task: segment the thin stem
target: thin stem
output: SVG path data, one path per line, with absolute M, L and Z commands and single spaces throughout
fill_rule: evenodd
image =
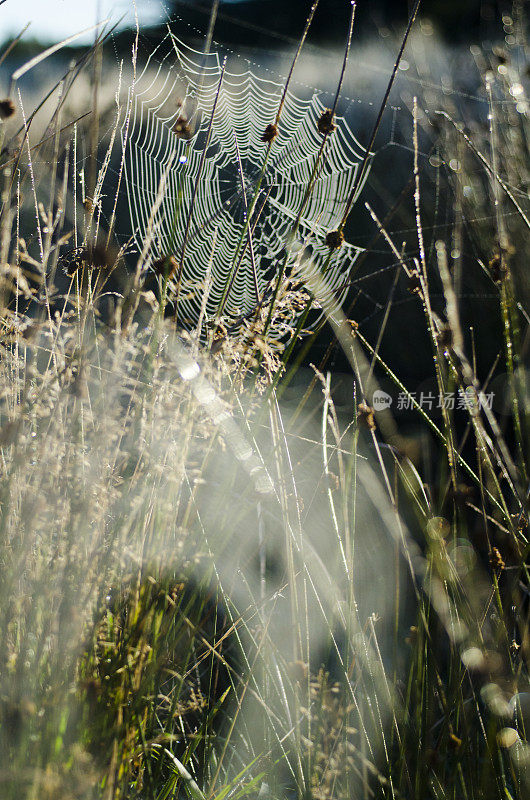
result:
M 341 224 L 340 229 L 343 230 L 353 207 L 357 194 L 359 188 L 365 179 L 372 151 L 382 120 L 389 98 L 402 58 L 406 45 L 420 6 L 421 0 L 416 0 L 415 4 L 408 23 L 397 58 L 395 62 L 389 82 L 383 99 L 361 167 L 351 192 Z

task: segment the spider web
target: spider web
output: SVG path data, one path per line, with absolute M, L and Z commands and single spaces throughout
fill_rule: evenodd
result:
M 327 139 L 309 199 L 306 194 L 324 138 L 317 125 L 326 108 L 315 89 L 303 98 L 287 91 L 277 136 L 264 169 L 267 145 L 261 140 L 267 125 L 275 121 L 285 84 L 256 74 L 249 68 L 233 72 L 216 52 L 205 56 L 169 32 L 161 44 L 152 52 L 134 86 L 131 114 L 126 138 L 126 184 L 134 238 L 148 265 L 174 254 L 178 263 L 178 314 L 181 322 L 195 324 L 203 308 L 210 318 L 221 311 L 232 319 L 252 312 L 263 299 L 281 265 L 294 226 L 298 235 L 291 253 L 291 267 L 301 260 L 301 251 L 311 256 L 304 264 L 305 271 L 326 269 L 326 291 L 341 300 L 360 248 L 347 244 L 330 255 L 325 236 L 339 225 L 365 153 L 343 117 L 335 117 L 337 128 Z M 177 277 L 170 280 L 170 298 L 177 298 Z

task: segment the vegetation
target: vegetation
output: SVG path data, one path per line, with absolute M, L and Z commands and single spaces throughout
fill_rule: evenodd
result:
M 488 119 L 461 119 L 449 101 L 429 117 L 412 97 L 412 173 L 399 202 L 382 218 L 369 206 L 374 244 L 361 256 L 377 264 L 383 246 L 395 262 L 385 310 L 374 340 L 326 294 L 326 270 L 293 280 L 288 251 L 271 290 L 249 318 L 203 318 L 184 331 L 168 298 L 179 264 L 173 252 L 153 266 L 119 246 L 121 171 L 119 132 L 131 109 L 120 93 L 107 99 L 100 78 L 102 40 L 79 58 L 41 108 L 48 124 L 22 112 L 16 83 L 35 63 L 18 69 L 8 98 L 1 102 L 0 335 L 0 795 L 7 800 L 120 799 L 363 798 L 524 800 L 530 788 L 530 743 L 528 519 L 528 271 L 530 107 L 526 98 L 529 64 L 522 5 L 516 3 L 503 48 L 472 51 L 488 98 Z M 387 360 L 385 341 L 401 339 L 412 324 L 414 341 L 424 343 L 436 396 L 460 398 L 435 412 L 402 377 L 421 349 L 411 345 L 403 362 Z M 324 311 L 329 351 L 307 381 L 298 370 L 316 337 L 305 329 L 311 303 Z M 327 366 L 334 347 L 340 347 L 356 380 L 348 409 L 337 407 Z M 403 396 L 418 424 L 414 437 L 393 409 L 373 403 L 380 383 Z M 414 253 L 389 231 L 397 212 L 414 219 Z M 471 320 L 465 294 L 480 295 L 485 288 L 496 297 L 496 309 Z M 72 121 L 70 98 L 84 84 L 94 113 Z M 392 311 L 398 282 L 417 309 L 404 319 Z M 342 246 L 347 219 L 328 241 L 330 252 Z M 295 322 L 278 338 L 274 329 L 294 314 Z M 323 137 L 336 134 L 330 109 Z

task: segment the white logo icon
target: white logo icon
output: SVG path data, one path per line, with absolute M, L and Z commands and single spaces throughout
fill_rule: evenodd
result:
M 376 390 L 373 395 L 373 407 L 375 411 L 383 410 L 390 407 L 392 403 L 392 397 L 384 391 L 380 390 Z

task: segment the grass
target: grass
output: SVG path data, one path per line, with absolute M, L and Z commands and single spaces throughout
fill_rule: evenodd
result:
M 81 58 L 40 111 L 48 114 L 46 125 L 23 113 L 12 85 L 16 114 L 0 123 L 2 140 L 0 493 L 0 781 L 2 798 L 57 798 L 238 800 L 242 798 L 524 799 L 530 784 L 528 592 L 528 276 L 527 271 L 529 118 L 525 26 L 520 6 L 515 4 L 505 49 L 474 48 L 473 55 L 489 101 L 488 119 L 462 118 L 448 100 L 437 115 L 424 115 L 422 99 L 411 99 L 411 173 L 408 188 L 383 218 L 368 204 L 371 246 L 362 257 L 376 265 L 383 245 L 395 263 L 396 277 L 375 339 L 326 297 L 325 276 L 294 285 L 283 264 L 277 282 L 252 320 L 217 318 L 215 330 L 182 331 L 166 305 L 170 259 L 161 267 L 157 292 L 147 291 L 144 261 L 129 270 L 114 235 L 120 223 L 115 197 L 105 198 L 118 131 L 131 107 L 104 103 L 100 83 L 100 41 Z M 307 380 L 300 364 L 309 345 L 286 338 L 281 349 L 268 335 L 295 307 L 302 316 L 315 300 L 323 304 L 329 337 L 327 354 Z M 440 396 L 461 392 L 467 401 L 432 414 L 401 376 L 410 366 L 387 343 L 401 338 L 408 323 L 430 354 L 425 366 Z M 347 409 L 338 407 L 328 361 L 337 345 L 350 364 L 355 387 Z M 378 384 L 402 394 L 416 418 L 415 437 L 401 415 L 371 407 Z M 67 105 L 80 68 L 97 113 L 73 123 Z M 414 219 L 414 249 L 403 249 L 391 226 L 396 211 Z M 486 291 L 497 299 L 487 318 L 470 319 L 466 296 Z M 417 309 L 405 319 L 394 312 L 395 293 L 403 287 Z M 72 180 L 70 164 L 86 151 L 90 161 L 86 183 Z M 433 203 L 425 149 L 436 172 Z M 497 395 L 491 410 L 480 398 L 493 387 Z M 89 147 L 100 128 L 99 162 Z

